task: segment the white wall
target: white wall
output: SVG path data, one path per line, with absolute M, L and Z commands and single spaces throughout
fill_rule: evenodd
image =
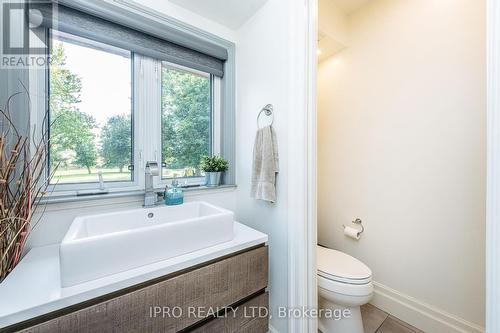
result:
M 227 27 L 181 7 L 169 1 L 149 0 L 134 0 L 133 2 L 152 9 L 165 15 L 201 29 L 230 41 L 235 41 L 235 31 Z
M 322 61 L 332 56 L 348 46 L 349 34 L 349 21 L 348 16 L 341 9 L 337 7 L 334 1 L 330 0 L 319 0 L 318 3 L 318 37 L 317 35 L 318 43 L 317 48 L 319 53 L 318 57 L 318 61 Z
M 399 292 L 471 322 L 484 326 L 485 280 L 485 127 L 486 123 L 485 62 L 485 2 L 478 0 L 374 0 L 351 16 L 349 48 L 320 64 L 319 72 L 319 243 L 347 252 L 362 260 L 373 270 L 374 280 Z M 342 236 L 342 225 L 358 217 L 362 218 L 366 229 L 361 240 L 356 242 Z
M 335 5 L 334 1 L 330 0 L 318 0 L 318 30 L 323 33 L 328 35 L 328 36 L 344 46 L 348 45 L 349 37 L 349 21 L 347 15 L 340 9 Z
M 237 181 L 238 187 L 236 205 L 236 213 L 239 220 L 269 235 L 270 263 L 270 289 L 271 295 L 270 306 L 275 312 L 279 306 L 287 306 L 287 256 L 287 147 L 286 142 L 287 134 L 287 111 L 289 107 L 289 81 L 290 77 L 289 66 L 292 52 L 289 48 L 288 29 L 290 22 L 288 11 L 291 5 L 288 0 L 269 0 L 253 17 L 238 30 L 237 49 L 237 162 Z M 273 103 L 275 112 L 274 124 L 277 134 L 280 158 L 280 171 L 277 181 L 277 201 L 274 205 L 250 199 L 250 187 L 253 145 L 256 129 L 256 117 L 261 108 L 269 103 Z M 288 332 L 286 319 L 271 318 L 271 325 L 280 332 Z

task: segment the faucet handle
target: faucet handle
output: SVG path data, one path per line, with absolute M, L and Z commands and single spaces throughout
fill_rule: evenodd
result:
M 105 188 L 102 172 L 100 169 L 98 172 L 99 186 L 99 190 L 104 191 L 105 189 Z
M 158 163 L 155 161 L 147 161 L 146 164 L 146 173 L 152 176 L 159 176 L 159 170 Z

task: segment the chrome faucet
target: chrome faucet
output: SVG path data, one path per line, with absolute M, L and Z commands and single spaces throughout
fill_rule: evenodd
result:
M 157 161 L 147 161 L 145 169 L 145 191 L 144 202 L 143 207 L 151 207 L 156 205 L 158 199 L 156 198 L 158 197 L 154 190 L 153 185 L 153 176 L 159 176 L 159 169 Z

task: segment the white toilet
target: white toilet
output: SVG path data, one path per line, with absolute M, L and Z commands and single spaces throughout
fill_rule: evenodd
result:
M 342 252 L 318 246 L 317 251 L 319 306 L 321 313 L 319 320 L 319 329 L 324 333 L 364 333 L 363 325 L 360 310 L 360 306 L 368 303 L 371 299 L 373 294 L 372 273 L 370 269 L 360 261 Z

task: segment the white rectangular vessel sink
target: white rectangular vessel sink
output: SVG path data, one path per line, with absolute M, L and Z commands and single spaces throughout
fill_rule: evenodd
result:
M 233 239 L 233 232 L 234 214 L 230 211 L 202 202 L 192 202 L 177 206 L 164 206 L 152 208 L 143 208 L 104 214 L 76 217 L 73 221 L 60 246 L 60 266 L 62 287 L 67 287 L 124 271 L 216 245 Z

